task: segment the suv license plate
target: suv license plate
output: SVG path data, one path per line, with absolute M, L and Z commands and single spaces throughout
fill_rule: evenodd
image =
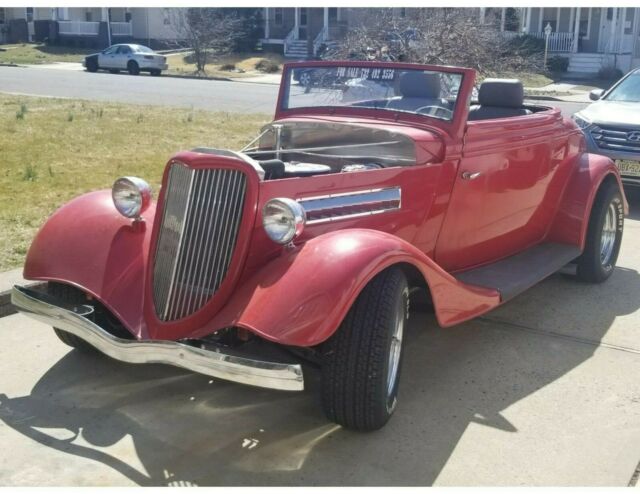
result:
M 640 162 L 622 161 L 617 160 L 616 164 L 620 171 L 621 175 L 636 176 L 640 176 Z

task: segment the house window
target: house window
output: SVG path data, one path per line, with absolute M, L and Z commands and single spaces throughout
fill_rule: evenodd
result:
M 300 8 L 300 25 L 302 26 L 306 26 L 307 24 L 307 8 Z
M 85 14 L 85 21 L 88 22 L 92 22 L 92 12 L 90 11 L 86 11 Z
M 581 11 L 579 27 L 579 35 L 582 39 L 587 40 L 589 39 L 589 35 L 591 28 L 591 24 L 592 8 L 582 8 Z
M 33 22 L 34 18 L 34 8 L 32 7 L 27 7 L 26 10 L 26 18 L 27 22 Z
M 405 18 L 406 16 L 406 8 L 400 8 L 399 11 L 399 15 L 401 18 Z
M 336 8 L 329 8 L 328 13 L 329 21 L 332 22 L 336 22 L 337 20 L 337 15 L 338 9 Z
M 5 10 L 4 8 L 0 8 L 0 24 L 4 24 L 5 22 Z
M 130 12 L 126 12 L 125 15 L 125 22 L 131 22 L 131 14 Z
M 274 25 L 279 26 L 283 25 L 283 8 L 275 8 L 274 17 Z

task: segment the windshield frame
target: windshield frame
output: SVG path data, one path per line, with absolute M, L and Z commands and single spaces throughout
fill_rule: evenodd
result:
M 640 95 L 638 100 L 632 101 L 623 100 L 615 99 L 610 99 L 609 96 L 619 88 L 619 87 L 626 82 L 626 80 L 632 76 L 640 77 L 640 68 L 632 70 L 615 83 L 601 98 L 600 100 L 615 102 L 640 103 Z
M 315 61 L 288 63 L 284 63 L 275 119 L 314 115 L 360 117 L 361 118 L 410 123 L 420 126 L 437 127 L 443 130 L 452 137 L 462 137 L 468 114 L 471 95 L 476 73 L 475 69 L 445 66 L 373 61 L 363 61 L 338 60 L 334 61 Z M 284 107 L 288 96 L 289 82 L 292 78 L 292 71 L 304 68 L 316 68 L 318 67 L 356 67 L 407 70 L 414 70 L 431 71 L 458 74 L 462 77 L 455 106 L 453 110 L 453 118 L 449 121 L 437 118 L 424 114 L 418 114 L 385 108 L 373 108 L 350 106 L 323 106 L 288 108 Z

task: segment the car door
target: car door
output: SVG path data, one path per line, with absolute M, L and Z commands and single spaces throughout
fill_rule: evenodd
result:
M 130 47 L 126 45 L 120 45 L 116 54 L 116 61 L 118 69 L 126 69 L 129 61 L 133 56 L 133 53 Z
M 107 68 L 112 69 L 117 67 L 116 53 L 120 45 L 115 45 L 108 48 L 99 54 L 98 59 L 98 64 L 100 68 Z
M 559 113 L 552 110 L 533 115 L 468 122 L 465 137 L 463 151 L 444 222 L 437 242 L 435 256 L 438 263 L 451 272 L 491 262 L 519 252 L 543 240 L 556 209 L 572 161 L 569 156 L 580 151 L 577 145 L 571 145 L 567 137 L 568 131 Z

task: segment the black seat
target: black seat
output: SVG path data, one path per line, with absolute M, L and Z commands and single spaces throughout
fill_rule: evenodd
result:
M 401 75 L 399 83 L 399 91 L 402 97 L 392 99 L 387 104 L 385 108 L 409 111 L 414 111 L 426 106 L 435 106 L 448 108 L 448 102 L 440 98 L 441 91 L 440 74 L 431 74 L 415 71 L 408 71 Z
M 471 105 L 468 120 L 478 120 L 504 118 L 527 115 L 533 112 L 523 107 L 524 95 L 523 86 L 520 80 L 514 79 L 485 79 L 480 86 L 478 97 L 479 105 Z

